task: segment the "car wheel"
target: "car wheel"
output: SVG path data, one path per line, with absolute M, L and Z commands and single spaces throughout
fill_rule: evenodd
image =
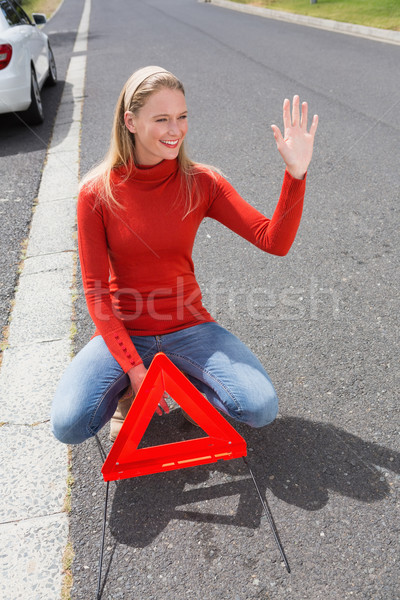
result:
M 57 70 L 53 52 L 51 47 L 49 43 L 48 48 L 49 68 L 49 72 L 48 76 L 46 80 L 46 85 L 52 86 L 56 85 L 57 81 Z
M 32 66 L 31 71 L 31 103 L 28 109 L 22 113 L 23 118 L 28 124 L 33 125 L 39 124 L 43 122 L 44 118 L 40 89 L 39 87 L 34 69 Z

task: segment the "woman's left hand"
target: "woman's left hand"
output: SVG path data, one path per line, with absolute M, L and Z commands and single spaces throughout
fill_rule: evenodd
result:
M 300 116 L 300 103 L 299 96 L 295 95 L 293 99 L 293 104 L 292 115 L 290 108 L 290 100 L 285 99 L 283 105 L 283 113 L 284 135 L 283 137 L 280 130 L 276 125 L 271 125 L 276 142 L 278 150 L 286 164 L 286 168 L 292 176 L 299 179 L 303 179 L 310 163 L 313 151 L 314 139 L 318 124 L 318 115 L 314 115 L 309 132 L 307 131 L 308 109 L 307 102 L 303 102 Z

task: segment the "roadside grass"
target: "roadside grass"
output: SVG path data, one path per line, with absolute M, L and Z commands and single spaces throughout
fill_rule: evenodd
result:
M 44 13 L 47 19 L 49 19 L 61 3 L 62 0 L 19 0 L 19 3 L 23 8 L 30 18 L 33 13 Z
M 309 0 L 232 0 L 234 2 L 294 13 L 303 15 L 316 17 L 386 29 L 400 31 L 400 0 L 317 0 L 316 4 L 311 4 Z
M 61 600 L 70 600 L 71 596 L 70 594 L 73 582 L 72 571 L 72 565 L 74 558 L 74 551 L 71 542 L 69 541 L 65 549 L 62 562 L 63 566 L 63 580 L 61 594 Z

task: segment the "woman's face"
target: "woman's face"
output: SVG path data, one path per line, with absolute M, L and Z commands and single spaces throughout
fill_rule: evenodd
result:
M 129 111 L 124 114 L 126 127 L 135 137 L 135 157 L 137 164 L 149 166 L 155 165 L 165 159 L 170 160 L 175 159 L 178 155 L 179 150 L 188 129 L 187 116 L 187 108 L 184 94 L 180 91 L 164 88 L 150 96 L 145 104 L 136 115 Z

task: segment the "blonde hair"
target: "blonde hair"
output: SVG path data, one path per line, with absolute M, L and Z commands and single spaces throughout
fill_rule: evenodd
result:
M 135 158 L 135 138 L 125 125 L 124 115 L 127 110 L 135 114 L 144 106 L 150 95 L 165 88 L 173 90 L 178 90 L 185 94 L 183 84 L 173 74 L 158 66 L 150 66 L 135 71 L 127 81 L 122 89 L 116 106 L 109 149 L 102 161 L 88 172 L 81 182 L 81 186 L 94 186 L 99 201 L 105 204 L 109 209 L 113 210 L 121 206 L 116 196 L 116 185 L 112 181 L 112 173 L 115 168 L 123 167 L 127 169 L 127 178 L 133 173 L 136 165 Z M 194 179 L 197 164 L 188 158 L 184 140 L 179 150 L 178 159 L 179 167 L 183 175 L 183 194 L 185 201 L 184 216 L 193 211 L 199 204 L 201 200 L 196 192 Z

